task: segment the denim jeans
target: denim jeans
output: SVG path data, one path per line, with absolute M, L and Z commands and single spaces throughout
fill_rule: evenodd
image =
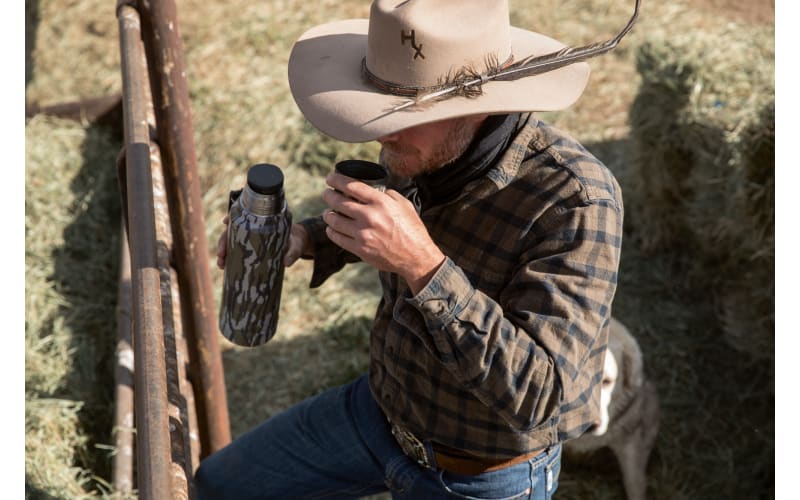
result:
M 501 470 L 475 475 L 460 475 L 437 469 L 424 468 L 406 456 L 392 436 L 388 422 L 371 395 L 365 375 L 349 384 L 328 390 L 272 417 L 204 460 L 198 469 L 195 478 L 195 487 L 198 500 L 223 499 L 355 498 L 390 491 L 393 499 L 461 498 L 466 499 L 549 499 L 556 490 L 561 460 L 561 444 L 553 446 L 530 460 Z

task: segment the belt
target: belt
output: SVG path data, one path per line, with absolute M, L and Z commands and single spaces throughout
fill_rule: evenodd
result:
M 538 450 L 527 454 L 507 459 L 490 458 L 468 455 L 464 452 L 435 443 L 432 444 L 433 456 L 432 458 L 422 441 L 405 428 L 390 422 L 392 434 L 406 455 L 423 467 L 432 469 L 439 468 L 449 472 L 465 475 L 474 475 L 503 469 L 529 460 L 540 454 L 543 450 Z

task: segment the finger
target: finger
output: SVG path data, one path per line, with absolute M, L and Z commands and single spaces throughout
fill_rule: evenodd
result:
M 227 225 L 230 219 L 229 216 L 229 214 L 226 214 L 222 220 L 222 223 L 225 225 Z
M 343 235 L 353 238 L 358 228 L 356 222 L 351 218 L 334 211 L 328 211 L 323 214 L 323 219 L 330 228 Z
M 345 250 L 352 252 L 353 244 L 353 239 L 345 235 L 334 230 L 332 227 L 328 226 L 325 230 L 327 235 L 331 242 L 332 242 Z
M 284 256 L 283 262 L 286 267 L 289 267 L 301 257 L 304 251 L 306 243 L 306 232 L 300 224 L 293 224 L 291 230 L 287 252 Z
M 364 212 L 365 205 L 363 203 L 356 201 L 340 192 L 333 189 L 328 189 L 323 194 L 322 198 L 331 209 L 332 210 L 351 218 L 355 219 L 360 217 Z
M 217 247 L 217 256 L 226 256 L 227 244 L 227 228 L 220 236 L 218 240 Z
M 416 212 L 419 211 L 414 207 L 414 203 L 400 193 L 394 190 L 389 189 L 386 192 L 387 195 L 399 205 L 405 207 L 412 209 Z
M 330 187 L 341 192 L 341 193 L 363 203 L 368 203 L 375 200 L 381 193 L 377 190 L 358 180 L 333 172 L 326 177 L 326 181 Z
M 218 241 L 217 248 L 217 265 L 220 269 L 224 268 L 227 251 L 227 228 L 221 235 Z

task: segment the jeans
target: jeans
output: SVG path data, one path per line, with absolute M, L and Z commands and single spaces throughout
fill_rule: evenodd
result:
M 460 475 L 441 470 L 421 467 L 404 454 L 392 435 L 387 420 L 371 395 L 365 375 L 349 384 L 328 390 L 272 417 L 207 458 L 200 464 L 195 477 L 195 488 L 198 500 L 221 499 L 355 498 L 390 491 L 393 499 L 461 498 L 466 499 L 550 499 L 557 488 L 561 461 L 561 444 L 551 447 L 530 460 L 501 470 L 474 475 Z

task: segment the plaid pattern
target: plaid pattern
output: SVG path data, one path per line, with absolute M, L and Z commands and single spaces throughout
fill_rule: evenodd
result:
M 419 437 L 485 457 L 508 458 L 527 453 L 582 434 L 598 416 L 600 387 L 612 300 L 615 292 L 622 233 L 623 209 L 619 185 L 607 168 L 570 137 L 529 115 L 523 115 L 515 139 L 487 176 L 469 184 L 455 201 L 423 209 L 421 216 L 432 237 L 448 257 L 424 290 L 413 298 L 405 282 L 395 274 L 381 273 L 383 292 L 371 334 L 370 387 L 387 416 Z M 311 287 L 319 286 L 325 279 L 355 257 L 332 244 L 324 235 L 324 223 L 319 218 L 304 221 L 315 245 L 315 266 Z

